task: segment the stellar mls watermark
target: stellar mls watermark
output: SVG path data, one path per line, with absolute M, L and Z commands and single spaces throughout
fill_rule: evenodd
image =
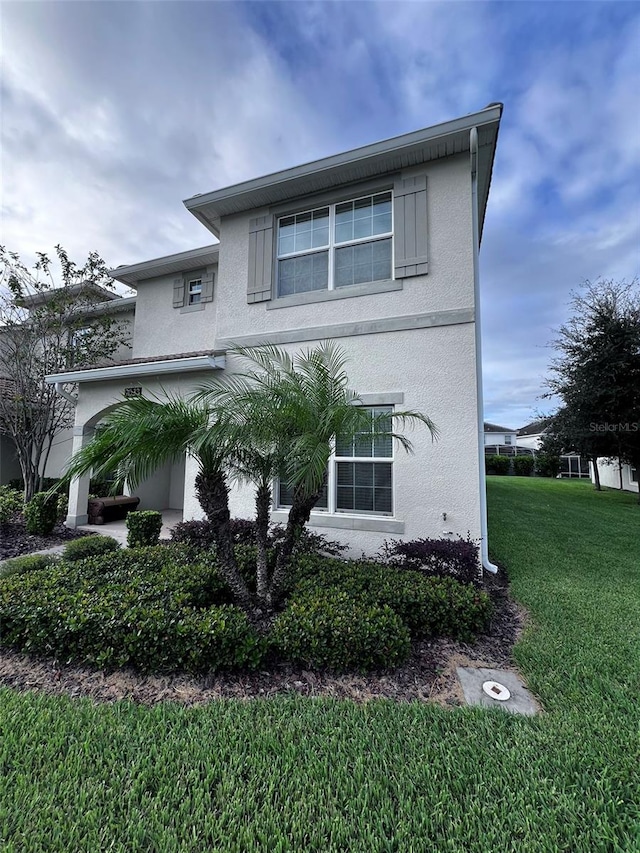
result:
M 640 422 L 621 422 L 617 423 L 601 422 L 600 423 L 592 422 L 589 426 L 591 432 L 633 433 L 640 431 Z

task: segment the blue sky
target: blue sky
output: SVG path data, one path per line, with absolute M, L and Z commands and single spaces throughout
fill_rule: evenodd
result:
M 551 353 L 547 346 L 555 329 L 566 319 L 570 292 L 587 278 L 634 278 L 640 270 L 640 7 L 633 2 L 257 3 L 177 2 L 6 2 L 1 6 L 2 72 L 1 78 L 2 184 L 0 239 L 30 262 L 36 250 L 50 251 L 59 241 L 78 259 L 96 249 L 112 267 L 208 243 L 211 236 L 180 204 L 188 196 L 453 118 L 501 100 L 505 105 L 482 248 L 483 334 L 486 418 L 511 427 L 521 426 L 550 404 L 539 399 Z

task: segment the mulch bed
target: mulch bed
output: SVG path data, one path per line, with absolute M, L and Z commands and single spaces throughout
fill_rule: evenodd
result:
M 86 531 L 77 531 L 67 528 L 61 523 L 56 525 L 49 536 L 41 536 L 31 535 L 26 532 L 24 522 L 21 517 L 17 517 L 13 521 L 0 525 L 0 561 L 64 544 L 70 540 L 88 535 Z
M 34 660 L 25 655 L 7 650 L 0 650 L 0 685 L 20 690 L 36 690 L 47 694 L 89 698 L 95 702 L 112 702 L 125 699 L 148 705 L 170 700 L 186 706 L 198 706 L 219 698 L 267 698 L 279 695 L 294 695 L 348 699 L 359 702 L 382 698 L 398 701 L 433 701 L 450 708 L 464 704 L 455 670 L 457 666 L 480 666 L 513 669 L 512 648 L 526 622 L 526 613 L 510 598 L 506 576 L 502 572 L 496 577 L 488 576 L 486 587 L 494 603 L 495 611 L 489 630 L 472 644 L 439 639 L 417 643 L 406 665 L 387 673 L 360 675 L 336 675 L 308 670 L 288 664 L 273 665 L 270 669 L 252 673 L 233 674 L 223 673 L 200 678 L 183 675 L 141 675 L 130 669 L 113 672 L 103 672 L 51 660 Z

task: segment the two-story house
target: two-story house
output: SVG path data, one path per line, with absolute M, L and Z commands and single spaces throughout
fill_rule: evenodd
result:
M 105 413 L 127 394 L 187 394 L 216 371 L 235 371 L 238 361 L 227 352 L 232 345 L 276 344 L 294 352 L 331 338 L 347 350 L 349 379 L 365 405 L 379 409 L 417 409 L 431 416 L 441 437 L 434 443 L 425 428 L 410 433 L 415 452 L 409 456 L 392 447 L 368 448 L 361 458 L 336 455 L 330 462 L 326 505 L 317 507 L 310 522 L 316 529 L 348 543 L 355 552 L 375 552 L 385 538 L 453 535 L 483 537 L 485 562 L 484 453 L 480 359 L 478 252 L 487 203 L 502 106 L 491 105 L 475 114 L 185 200 L 186 207 L 219 242 L 181 253 L 119 267 L 110 274 L 137 291 L 132 358 L 127 363 L 48 377 L 63 390 L 69 382 L 79 386 L 73 447 L 81 447 Z M 179 509 L 186 520 L 203 516 L 194 494 L 195 466 L 189 457 L 162 468 L 138 490 L 142 508 Z M 86 523 L 87 477 L 72 483 L 68 525 Z M 235 516 L 253 516 L 253 494 L 249 488 L 233 487 L 230 506 Z M 287 519 L 287 489 L 274 489 L 273 521 Z
M 488 422 L 484 422 L 483 426 L 484 430 L 484 444 L 486 453 L 493 453 L 507 455 L 515 455 L 516 451 L 517 430 Z

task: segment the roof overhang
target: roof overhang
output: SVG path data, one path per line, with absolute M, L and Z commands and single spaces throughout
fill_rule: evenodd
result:
M 150 361 L 73 371 L 50 375 L 45 378 L 46 383 L 52 385 L 70 383 L 80 383 L 137 378 L 160 375 L 208 370 L 219 370 L 224 369 L 226 361 L 225 354 L 211 354 L 211 355 Z
M 143 280 L 197 269 L 218 263 L 219 244 L 215 244 L 142 262 L 127 266 L 120 266 L 108 272 L 111 277 L 135 289 L 138 282 Z
M 219 237 L 221 217 L 263 207 L 360 181 L 465 152 L 470 151 L 470 130 L 475 127 L 478 133 L 478 191 L 480 207 L 480 225 L 482 229 L 487 201 L 502 109 L 502 104 L 492 104 L 481 111 L 450 121 L 397 137 L 204 194 L 199 194 L 184 201 L 185 207 L 215 235 Z

